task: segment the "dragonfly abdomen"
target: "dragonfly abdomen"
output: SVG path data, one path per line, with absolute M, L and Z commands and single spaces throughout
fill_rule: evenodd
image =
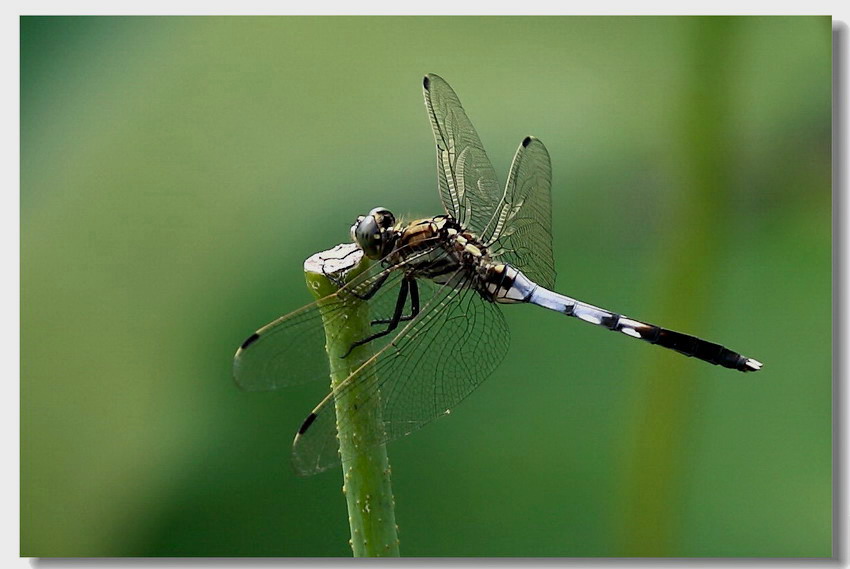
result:
M 686 334 L 636 320 L 577 300 L 551 291 L 536 284 L 510 265 L 492 264 L 486 268 L 481 294 L 492 301 L 500 303 L 529 303 L 537 305 L 625 335 L 673 350 L 690 357 L 695 357 L 713 364 L 745 372 L 759 370 L 763 364 L 755 360 L 741 355 L 721 345 Z
M 577 318 L 583 321 L 625 334 L 630 337 L 635 338 L 676 351 L 684 355 L 697 358 L 710 363 L 743 372 L 758 371 L 762 366 L 761 362 L 741 355 L 721 345 L 693 336 L 629 318 L 548 290 L 536 285 L 527 302 Z
M 481 272 L 483 277 L 479 292 L 490 301 L 509 304 L 513 303 L 530 302 L 534 293 L 539 287 L 521 272 L 510 265 L 499 263 L 488 263 L 483 265 Z

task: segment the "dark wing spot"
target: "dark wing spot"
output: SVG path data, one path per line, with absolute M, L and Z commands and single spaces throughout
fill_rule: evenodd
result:
M 531 142 L 532 141 L 532 137 L 531 136 L 527 136 L 524 140 L 523 138 L 522 145 L 523 147 L 527 147 Z
M 423 85 L 426 90 L 429 90 L 430 86 L 430 80 L 428 76 L 426 74 L 425 78 L 424 76 Z
M 240 347 L 243 350 L 256 341 L 261 336 L 257 333 L 254 333 L 244 341 Z
M 299 429 L 298 432 L 299 435 L 303 435 L 310 426 L 315 420 L 317 417 L 316 413 L 311 413 L 305 420 Z

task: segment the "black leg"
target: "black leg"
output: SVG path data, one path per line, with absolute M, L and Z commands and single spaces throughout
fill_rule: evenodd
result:
M 401 282 L 401 284 L 393 316 L 385 330 L 378 332 L 358 341 L 354 342 L 342 357 L 343 358 L 347 357 L 354 348 L 367 343 L 384 336 L 390 333 L 397 328 L 402 318 L 404 307 L 406 303 L 411 282 L 413 282 L 415 287 L 415 280 L 405 277 Z M 416 311 L 418 312 L 418 289 L 416 293 L 417 299 Z
M 419 301 L 418 284 L 416 279 L 410 279 L 409 284 L 409 290 L 411 302 L 411 313 L 408 315 L 404 315 L 399 318 L 399 321 L 410 321 L 418 315 L 420 307 Z M 372 325 L 388 324 L 392 322 L 392 318 L 388 319 L 376 319 L 371 322 Z

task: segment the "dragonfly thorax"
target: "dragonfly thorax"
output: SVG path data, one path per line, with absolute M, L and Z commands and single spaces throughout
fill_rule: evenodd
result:
M 386 258 L 390 265 L 407 265 L 407 271 L 420 278 L 427 278 L 442 285 L 457 279 L 474 288 L 482 297 L 491 302 L 504 303 L 527 302 L 537 285 L 511 265 L 496 261 L 490 257 L 488 249 L 472 232 L 465 230 L 456 219 L 448 215 L 442 215 L 415 221 L 398 230 L 394 251 Z
M 467 230 L 451 215 L 439 215 L 431 218 L 416 220 L 396 229 L 397 233 L 393 251 L 383 260 L 386 265 L 399 267 L 415 277 L 429 279 L 437 283 L 462 282 L 476 289 L 488 300 L 496 300 L 495 295 L 488 288 L 488 283 L 494 280 L 494 267 L 504 267 L 494 263 L 491 259 L 488 248 L 475 234 Z

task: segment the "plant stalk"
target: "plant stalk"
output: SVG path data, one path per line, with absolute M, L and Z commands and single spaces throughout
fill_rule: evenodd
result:
M 399 545 L 391 484 L 391 472 L 384 444 L 361 444 L 374 438 L 383 428 L 380 412 L 380 393 L 370 392 L 362 385 L 337 397 L 335 401 L 338 433 L 343 470 L 343 493 L 346 497 L 351 535 L 350 544 L 355 557 L 399 557 Z M 349 295 L 342 318 L 324 319 L 332 389 L 338 386 L 374 354 L 370 344 L 357 347 L 344 357 L 353 342 L 372 334 L 369 304 Z M 354 244 L 345 244 L 315 255 L 305 262 L 305 275 L 309 291 L 322 303 L 322 299 L 337 292 L 339 283 L 345 283 L 367 269 L 370 263 Z M 328 277 L 329 273 L 337 282 Z M 340 315 L 337 307 L 335 315 Z

